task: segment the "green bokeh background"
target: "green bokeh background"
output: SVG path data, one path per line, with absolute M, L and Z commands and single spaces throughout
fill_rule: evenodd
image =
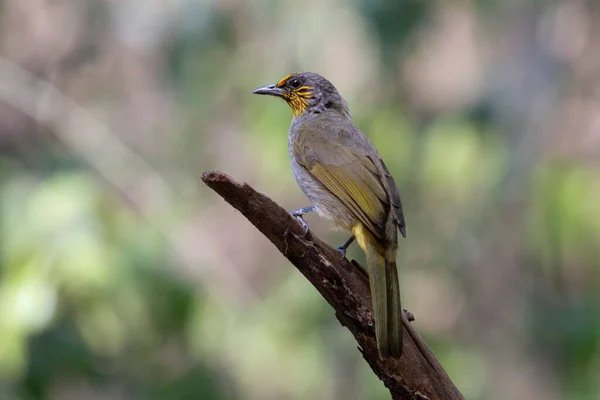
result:
M 348 102 L 356 124 L 372 139 L 398 183 L 406 213 L 408 238 L 400 242 L 398 261 L 404 306 L 416 316 L 415 324 L 467 399 L 596 399 L 600 397 L 600 102 L 600 5 L 596 0 L 514 1 L 309 0 L 304 2 L 220 0 L 4 0 L 0 9 L 0 399 L 386 399 L 389 394 L 361 357 L 352 338 L 317 292 L 246 220 L 199 182 L 201 172 L 217 168 L 255 187 L 289 209 L 308 205 L 290 174 L 286 134 L 292 114 L 283 101 L 251 95 L 252 90 L 295 71 L 311 70 L 330 78 Z M 316 234 L 336 246 L 346 238 L 312 215 L 306 218 Z M 359 249 L 353 246 L 348 256 L 362 260 Z

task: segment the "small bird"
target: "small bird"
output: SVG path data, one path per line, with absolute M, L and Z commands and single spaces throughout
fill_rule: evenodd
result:
M 402 353 L 402 337 L 401 306 L 396 263 L 396 253 L 398 244 L 397 229 L 406 238 L 404 217 L 398 189 L 387 167 L 369 139 L 354 125 L 347 104 L 330 81 L 315 73 L 303 72 L 290 74 L 276 83 L 258 88 L 253 93 L 283 98 L 292 109 L 293 117 L 289 131 L 288 144 L 293 174 L 298 185 L 313 205 L 291 212 L 308 232 L 308 226 L 302 216 L 306 213 L 315 211 L 322 217 L 330 221 L 334 227 L 352 232 L 352 236 L 338 249 L 344 256 L 347 248 L 355 239 L 366 254 L 375 321 L 376 337 L 380 359 L 392 358 L 399 359 Z

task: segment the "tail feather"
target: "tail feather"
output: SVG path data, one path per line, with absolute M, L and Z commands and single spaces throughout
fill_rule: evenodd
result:
M 387 296 L 387 304 L 388 314 L 387 318 L 388 324 L 388 333 L 389 339 L 390 357 L 396 358 L 400 358 L 402 351 L 402 310 L 401 305 L 399 283 L 395 259 L 394 261 L 385 263 Z
M 402 328 L 400 295 L 397 271 L 395 260 L 386 260 L 384 249 L 367 229 L 360 222 L 353 230 L 359 245 L 366 254 L 375 322 L 376 337 L 380 358 L 385 359 L 390 357 L 399 359 L 402 352 Z

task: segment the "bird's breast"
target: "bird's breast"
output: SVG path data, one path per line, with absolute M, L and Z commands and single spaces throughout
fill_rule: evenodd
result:
M 299 163 L 293 150 L 293 144 L 290 140 L 289 153 L 290 151 L 291 164 L 293 175 L 299 187 L 315 207 L 318 214 L 325 219 L 329 221 L 334 228 L 351 231 L 357 220 L 347 207 L 307 170 Z

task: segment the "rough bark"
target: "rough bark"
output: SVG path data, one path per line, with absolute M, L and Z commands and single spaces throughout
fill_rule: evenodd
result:
M 392 399 L 464 399 L 427 345 L 410 324 L 404 314 L 402 319 L 404 332 L 403 355 L 398 361 L 392 359 L 380 360 L 376 343 L 368 278 L 358 264 L 341 257 L 338 251 L 320 240 L 310 231 L 305 235 L 302 227 L 288 212 L 269 198 L 253 189 L 249 185 L 237 182 L 227 175 L 217 171 L 203 173 L 202 179 L 205 183 L 245 216 L 258 230 L 270 240 L 313 285 L 330 305 L 334 308 L 336 316 L 340 323 L 348 328 L 354 336 L 359 346 L 359 350 L 374 372 L 390 391 Z

